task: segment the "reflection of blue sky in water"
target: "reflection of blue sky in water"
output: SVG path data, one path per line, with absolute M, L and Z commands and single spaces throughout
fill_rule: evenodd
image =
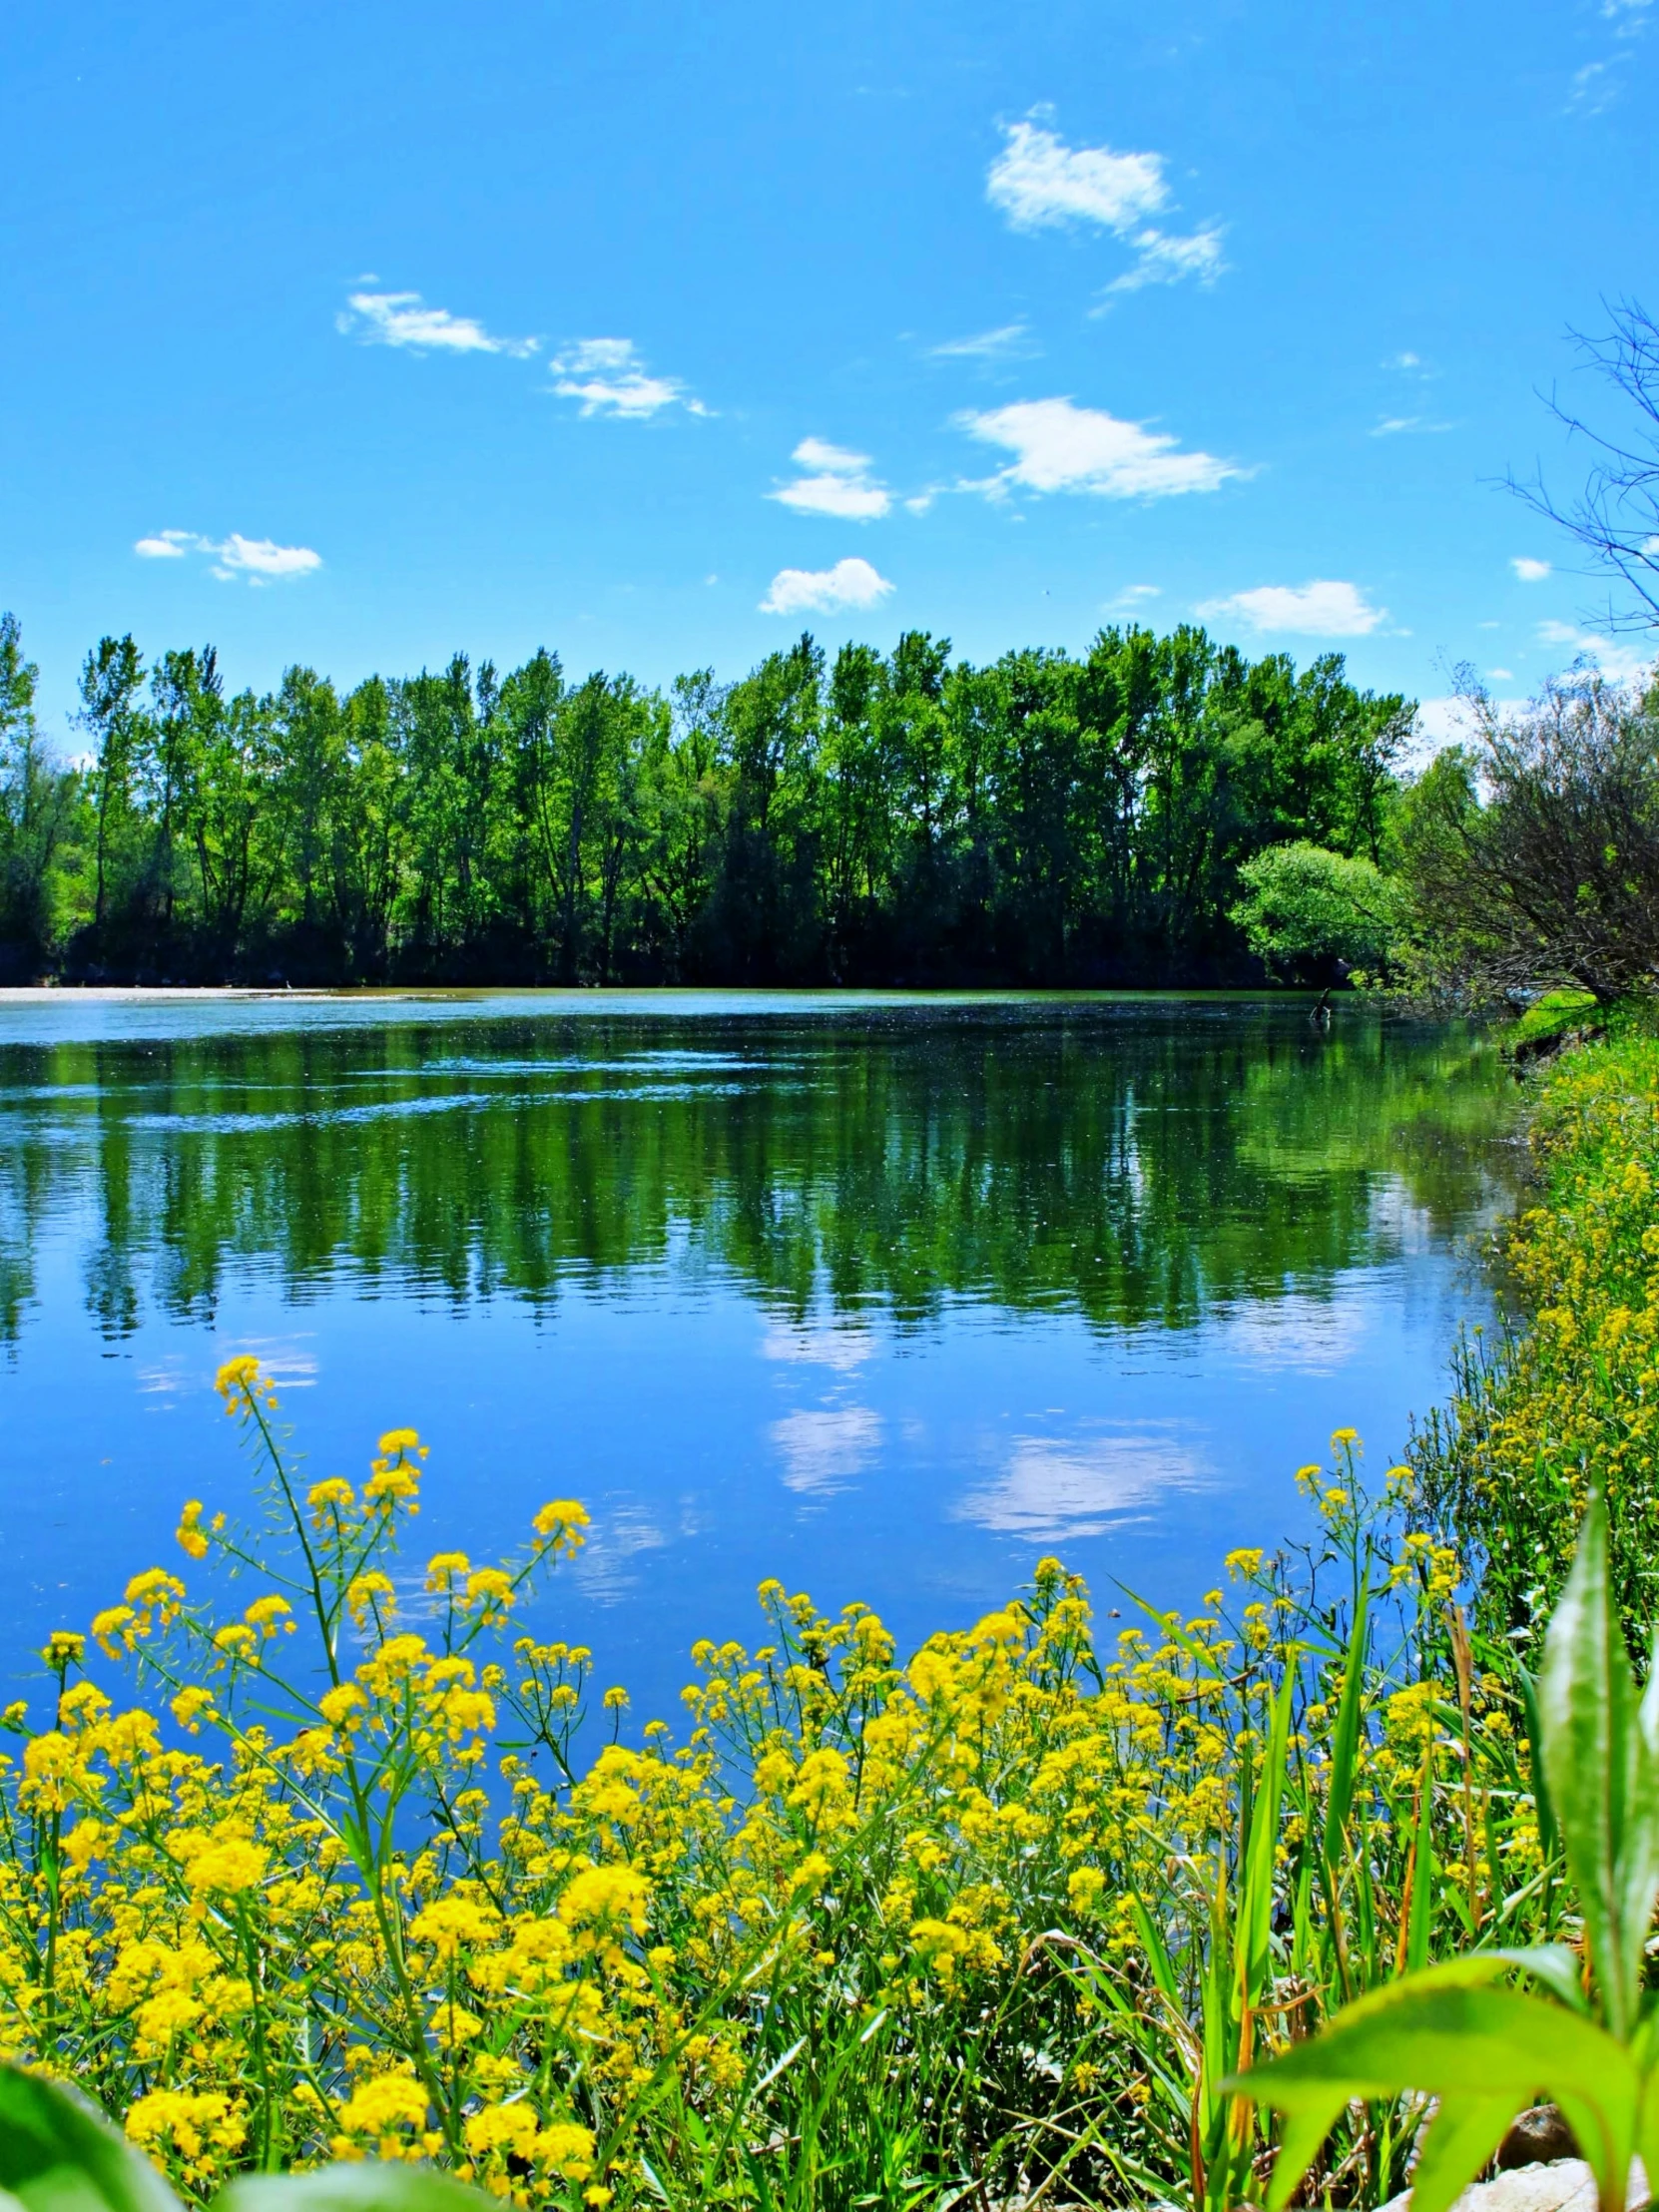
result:
M 1460 1241 L 1505 1200 L 1454 1059 L 1391 1117 L 1375 1112 L 1377 1081 L 1405 1079 L 1414 1045 L 1398 1042 L 1392 1078 L 1312 1045 L 1294 1012 L 1245 1050 L 1234 1018 L 1153 1010 L 1066 1043 L 1064 1061 L 965 1047 L 937 1070 L 897 1063 L 881 1038 L 827 1059 L 809 1022 L 702 1047 L 685 1028 L 661 1040 L 681 1064 L 660 1085 L 618 1083 L 652 1048 L 562 1035 L 543 1061 L 518 1025 L 499 1056 L 444 1033 L 395 1099 L 364 1088 L 365 1026 L 356 1014 L 340 1060 L 304 1060 L 305 1098 L 242 1046 L 159 1101 L 150 1050 L 46 1082 L 38 1060 L 0 1062 L 0 1257 L 27 1285 L 0 1369 L 0 1535 L 14 1568 L 6 1676 L 53 1625 L 80 1625 L 142 1566 L 176 1562 L 171 1530 L 187 1495 L 247 1515 L 252 1483 L 211 1385 L 219 1359 L 254 1349 L 276 1375 L 308 1479 L 362 1472 L 381 1429 L 411 1423 L 432 1443 L 420 1517 L 399 1583 L 418 1611 L 421 1560 L 449 1547 L 483 1558 L 520 1540 L 543 1499 L 579 1495 L 593 1512 L 592 1542 L 525 1624 L 596 1648 L 604 1679 L 628 1684 L 635 1718 L 677 1717 L 688 1649 L 697 1637 L 757 1639 L 754 1585 L 773 1575 L 834 1607 L 858 1597 L 888 1617 L 902 1645 L 1005 1600 L 1049 1550 L 1088 1575 L 1105 1607 L 1115 1575 L 1158 1602 L 1192 1604 L 1233 1544 L 1271 1542 L 1306 1525 L 1292 1476 L 1340 1424 L 1360 1428 L 1379 1476 L 1403 1444 L 1409 1414 L 1439 1397 L 1455 1324 L 1478 1298 Z M 273 1239 L 302 1200 L 320 1227 L 298 1258 Z M 566 1102 L 588 1080 L 612 1094 L 592 1111 Z M 553 1289 L 522 1288 L 532 1258 Z

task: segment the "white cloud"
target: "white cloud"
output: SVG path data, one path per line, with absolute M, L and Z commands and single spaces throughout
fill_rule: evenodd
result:
M 1422 364 L 1421 357 L 1413 351 L 1404 350 L 1388 358 L 1382 365 L 1403 371 L 1413 371 L 1421 368 Z
M 281 545 L 270 539 L 252 539 L 235 532 L 218 541 L 193 532 L 170 529 L 141 538 L 134 545 L 135 554 L 147 559 L 180 558 L 193 552 L 210 558 L 213 575 L 226 582 L 245 577 L 251 585 L 260 586 L 276 579 L 289 579 L 311 573 L 322 566 L 321 556 L 309 547 Z
M 553 357 L 554 389 L 561 396 L 579 400 L 581 415 L 606 414 L 625 419 L 648 419 L 665 407 L 679 405 L 695 415 L 707 415 L 710 411 L 700 400 L 689 396 L 680 379 L 649 374 L 631 339 L 591 338 L 574 341 Z
M 771 1438 L 785 1462 L 784 1484 L 796 1492 L 825 1494 L 836 1490 L 862 1470 L 879 1445 L 883 1431 L 882 1417 L 870 1407 L 850 1406 L 834 1409 L 797 1410 L 773 1424 Z
M 1497 682 L 1511 682 L 1515 680 L 1513 672 L 1505 668 L 1494 667 L 1487 672 L 1488 679 Z
M 775 614 L 791 614 L 811 610 L 830 612 L 842 608 L 867 608 L 875 605 L 895 588 L 865 560 L 854 557 L 841 559 L 830 569 L 817 572 L 788 568 L 777 573 L 759 611 Z
M 1105 604 L 1105 612 L 1129 612 L 1146 602 L 1161 596 L 1161 588 L 1148 584 L 1134 584 L 1124 588 Z
M 1053 133 L 1026 121 L 1004 128 L 1005 146 L 987 174 L 987 198 L 1019 229 L 1036 229 L 1086 221 L 1120 233 L 1168 204 L 1163 158 L 1155 154 L 1117 154 L 1107 147 L 1070 149 Z
M 1538 623 L 1536 635 L 1542 645 L 1570 649 L 1572 661 L 1593 664 L 1608 678 L 1618 683 L 1646 677 L 1654 666 L 1654 657 L 1631 646 L 1621 645 L 1600 636 L 1579 631 L 1571 624 L 1556 619 Z
M 1543 582 L 1551 573 L 1551 564 L 1545 561 L 1531 557 L 1513 557 L 1509 564 L 1516 578 L 1525 583 Z
M 1568 102 L 1568 112 L 1592 118 L 1601 114 L 1613 103 L 1622 87 L 1617 76 L 1610 73 L 1610 66 L 1605 60 L 1588 63 L 1573 74 Z
M 1454 695 L 1425 699 L 1418 702 L 1414 735 L 1415 742 L 1410 748 L 1406 766 L 1413 769 L 1420 766 L 1445 746 L 1471 740 L 1477 734 L 1467 701 Z
M 987 199 L 1005 213 L 1012 228 L 1026 231 L 1088 223 L 1105 229 L 1137 250 L 1137 264 L 1108 288 L 1115 292 L 1195 276 L 1208 284 L 1223 271 L 1220 229 L 1210 225 L 1185 238 L 1172 236 L 1145 222 L 1171 203 L 1162 156 L 1151 153 L 1117 153 L 1107 146 L 1071 149 L 1054 133 L 1029 120 L 1004 127 L 1004 148 L 987 172 Z
M 1039 1542 L 1098 1536 L 1127 1515 L 1171 1492 L 1208 1487 L 1204 1458 L 1171 1432 L 1149 1429 L 1071 1440 L 1036 1437 L 1018 1438 L 1004 1470 L 994 1482 L 965 1495 L 953 1515 L 997 1532 Z
M 344 334 L 355 334 L 365 341 L 425 351 L 500 353 L 524 358 L 538 348 L 537 338 L 512 338 L 491 334 L 477 319 L 426 305 L 417 292 L 359 291 L 349 294 L 348 309 L 337 318 L 337 326 Z
M 809 469 L 858 474 L 866 471 L 871 464 L 870 457 L 816 437 L 808 437 L 793 451 L 792 458 Z
M 269 539 L 252 540 L 233 532 L 218 548 L 222 564 L 231 571 L 245 571 L 264 577 L 287 577 L 310 573 L 321 566 L 320 556 L 310 548 L 282 546 Z
M 1149 227 L 1131 238 L 1139 257 L 1134 267 L 1107 286 L 1109 292 L 1132 291 L 1151 283 L 1173 283 L 1191 276 L 1208 285 L 1224 271 L 1222 232 L 1211 225 L 1185 237 L 1172 236 Z
M 1231 616 L 1244 620 L 1260 633 L 1283 632 L 1308 636 L 1339 637 L 1370 635 L 1386 619 L 1386 610 L 1372 606 L 1358 587 L 1348 581 L 1314 580 L 1301 587 L 1263 586 L 1202 604 L 1196 611 L 1205 618 Z
M 1215 489 L 1227 478 L 1242 473 L 1236 465 L 1202 452 L 1182 452 L 1177 438 L 1097 410 L 1078 406 L 1068 397 L 1014 403 L 992 411 L 964 414 L 957 420 L 975 438 L 1013 452 L 1016 459 L 986 482 L 974 487 L 997 495 L 1015 483 L 1037 491 L 1071 490 L 1118 498 L 1148 498 Z
M 930 349 L 932 357 L 998 359 L 1028 356 L 1040 350 L 1031 338 L 1026 323 L 1017 321 L 978 334 L 942 343 Z
M 1449 431 L 1456 426 L 1451 422 L 1414 415 L 1409 417 L 1392 416 L 1382 418 L 1369 434 L 1375 438 L 1402 434 L 1437 434 Z
M 871 457 L 843 449 L 812 436 L 797 446 L 792 457 L 810 473 L 766 495 L 800 512 L 821 514 L 844 520 L 870 520 L 886 515 L 892 503 L 889 491 L 869 474 Z

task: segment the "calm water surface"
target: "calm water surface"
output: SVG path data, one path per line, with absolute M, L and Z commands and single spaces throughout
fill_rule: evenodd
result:
M 1360 1428 L 1379 1473 L 1438 1395 L 1456 1324 L 1486 1305 L 1474 1251 L 1514 1197 L 1513 1088 L 1478 1037 L 1346 1006 L 1320 1031 L 1299 1002 L 1196 998 L 933 999 L 594 993 L 287 1000 L 95 999 L 67 994 L 0 1001 L 0 1529 L 12 1597 L 0 1675 L 13 1682 L 51 1626 L 81 1623 L 142 1565 L 167 1560 L 179 1501 L 246 1506 L 252 1482 L 210 1385 L 221 1359 L 254 1348 L 276 1373 L 311 1475 L 362 1472 L 380 1428 L 415 1424 L 431 1444 L 419 1549 L 507 1546 L 550 1494 L 587 1500 L 594 1541 L 537 1608 L 536 1627 L 593 1643 L 603 1679 L 628 1685 L 637 1716 L 672 1711 L 694 1638 L 752 1635 L 754 1584 L 772 1573 L 833 1605 L 865 1599 L 910 1643 L 1006 1597 L 1045 1551 L 1059 1551 L 1113 1603 L 1113 1575 L 1168 1603 L 1194 1602 L 1234 1543 L 1278 1541 L 1304 1525 L 1293 1477 L 1340 1423 Z

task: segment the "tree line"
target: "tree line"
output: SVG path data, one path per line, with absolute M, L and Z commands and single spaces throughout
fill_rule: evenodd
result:
M 1337 654 L 1298 669 L 1280 653 L 1253 660 L 1198 630 L 1103 629 L 1085 656 L 1033 648 L 976 667 L 926 632 L 905 632 L 889 655 L 851 643 L 830 658 L 809 634 L 730 685 L 703 669 L 661 691 L 605 672 L 574 681 L 545 649 L 508 674 L 458 655 L 441 672 L 366 680 L 347 692 L 297 666 L 270 693 L 230 690 L 214 648 L 167 651 L 148 664 L 131 636 L 103 638 L 81 669 L 74 764 L 46 744 L 18 622 L 0 616 L 0 962 L 8 974 L 85 980 L 971 984 L 1224 983 L 1263 973 L 1238 919 L 1241 870 L 1270 848 L 1298 842 L 1384 865 L 1411 703 L 1356 688 Z

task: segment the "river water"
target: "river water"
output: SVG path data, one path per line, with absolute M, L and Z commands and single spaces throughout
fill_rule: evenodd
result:
M 577 1495 L 593 1514 L 592 1543 L 535 1604 L 535 1632 L 588 1642 L 641 1719 L 674 1712 L 694 1639 L 754 1638 L 761 1578 L 875 1607 L 907 1645 L 1007 1598 L 1047 1551 L 1086 1573 L 1104 1610 L 1126 1584 L 1160 1603 L 1194 1604 L 1232 1545 L 1294 1538 L 1306 1525 L 1293 1474 L 1351 1424 L 1379 1477 L 1443 1387 L 1457 1325 L 1486 1311 L 1479 1246 L 1515 1200 L 1514 1088 L 1478 1035 L 1344 1004 L 1323 1028 L 1299 999 L 557 993 L 196 999 L 0 993 L 0 1531 L 11 1591 L 0 1677 L 17 1683 L 50 1627 L 81 1624 L 143 1565 L 181 1562 L 170 1537 L 183 1498 L 249 1511 L 254 1481 L 211 1386 L 220 1360 L 253 1349 L 275 1373 L 309 1475 L 362 1472 L 381 1428 L 412 1424 L 430 1445 L 417 1551 L 508 1547 L 545 1497 Z

